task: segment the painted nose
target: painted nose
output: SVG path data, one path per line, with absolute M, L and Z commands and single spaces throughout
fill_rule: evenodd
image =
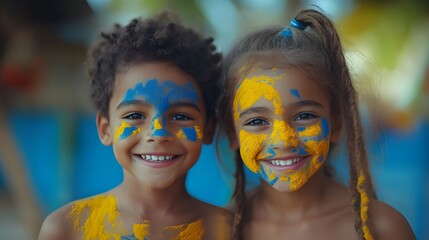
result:
M 149 142 L 157 142 L 155 141 L 162 142 L 168 142 L 172 141 L 173 137 L 172 134 L 169 133 L 165 125 L 165 124 L 162 123 L 161 118 L 155 118 L 152 122 L 150 129 L 151 127 L 151 129 L 146 136 L 146 141 Z
M 270 139 L 270 144 L 275 148 L 281 149 L 284 148 L 295 148 L 299 145 L 298 137 L 295 131 L 287 122 L 279 120 L 274 120 L 273 126 L 273 130 Z

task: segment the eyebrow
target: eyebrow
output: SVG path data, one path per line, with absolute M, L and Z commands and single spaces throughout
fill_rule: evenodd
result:
M 293 107 L 297 107 L 308 106 L 313 106 L 321 108 L 324 108 L 324 106 L 320 103 L 316 101 L 312 100 L 304 100 L 296 102 L 290 105 Z
M 244 115 L 254 113 L 263 113 L 263 112 L 265 113 L 269 111 L 269 109 L 265 107 L 252 107 L 250 108 L 249 108 L 239 114 L 239 118 L 240 118 Z
M 195 104 L 191 102 L 175 102 L 171 104 L 170 103 L 170 108 L 186 107 L 190 107 L 193 108 L 199 112 L 201 112 L 200 108 Z
M 118 105 L 116 109 L 118 110 L 119 109 L 126 106 L 133 105 L 150 106 L 150 104 L 145 101 L 141 100 L 136 100 L 137 99 L 133 100 L 127 100 L 123 101 Z

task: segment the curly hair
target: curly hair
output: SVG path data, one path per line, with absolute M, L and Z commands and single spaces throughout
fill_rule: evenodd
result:
M 115 80 L 117 74 L 134 65 L 146 62 L 167 62 L 173 64 L 192 77 L 197 83 L 201 91 L 207 112 L 207 119 L 214 116 L 216 101 L 219 92 L 217 84 L 221 71 L 220 64 L 221 54 L 217 52 L 211 37 L 205 38 L 194 30 L 180 24 L 176 15 L 171 12 L 165 11 L 153 17 L 145 19 L 137 18 L 132 20 L 125 26 L 115 24 L 110 32 L 102 32 L 99 39 L 89 52 L 87 62 L 91 85 L 91 97 L 97 110 L 103 116 L 108 117 L 109 102 L 113 94 Z
M 338 117 L 345 133 L 350 167 L 350 181 L 349 188 L 352 196 L 351 205 L 353 211 L 356 231 L 360 239 L 373 239 L 368 210 L 368 204 L 369 198 L 376 198 L 369 170 L 369 165 L 364 140 L 358 105 L 358 95 L 354 87 L 344 55 L 340 39 L 333 23 L 328 17 L 319 11 L 309 9 L 299 12 L 295 17 L 296 21 L 306 26 L 305 31 L 294 28 L 274 27 L 255 32 L 248 35 L 235 44 L 223 63 L 224 71 L 221 84 L 223 91 L 219 104 L 219 113 L 218 117 L 223 125 L 222 130 L 232 139 L 231 134 L 235 132 L 231 110 L 235 90 L 239 80 L 247 70 L 252 67 L 253 63 L 258 61 L 258 54 L 265 53 L 280 54 L 287 64 L 301 69 L 311 79 L 318 83 L 329 98 L 332 114 Z M 237 167 L 236 174 L 236 185 L 234 196 L 237 208 L 234 218 L 233 239 L 243 239 L 244 220 L 246 213 L 245 179 L 241 163 L 236 163 Z M 239 151 L 236 151 L 236 161 L 242 162 Z M 288 36 L 283 36 L 281 31 L 288 31 Z

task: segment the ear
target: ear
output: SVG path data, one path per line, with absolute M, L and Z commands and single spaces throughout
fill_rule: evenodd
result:
M 110 130 L 109 121 L 107 117 L 102 116 L 100 112 L 98 112 L 96 118 L 97 129 L 100 140 L 102 144 L 107 146 L 112 145 L 113 141 L 113 137 Z
M 334 143 L 338 143 L 341 137 L 342 130 L 342 126 L 340 118 L 338 116 L 334 116 L 333 118 L 332 116 L 331 126 L 330 141 Z

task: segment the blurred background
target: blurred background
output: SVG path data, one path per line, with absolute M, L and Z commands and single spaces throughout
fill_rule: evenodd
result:
M 87 50 L 100 31 L 109 29 L 113 23 L 125 24 L 137 16 L 148 17 L 164 9 L 173 10 L 181 16 L 183 23 L 215 38 L 219 50 L 226 53 L 236 37 L 268 25 L 287 25 L 296 12 L 305 7 L 317 5 L 333 19 L 342 38 L 347 58 L 361 96 L 362 111 L 371 163 L 371 170 L 379 198 L 399 210 L 409 221 L 418 239 L 429 239 L 429 1 L 423 0 L 392 1 L 344 0 L 305 1 L 291 0 L 127 0 L 43 0 L 39 1 L 21 0 L 1 0 L 0 5 L 0 239 L 36 239 L 42 219 L 57 208 L 70 201 L 105 191 L 121 182 L 122 172 L 115 160 L 111 149 L 100 144 L 96 131 L 94 110 L 90 103 L 88 78 L 84 65 Z M 204 147 L 202 156 L 188 176 L 187 187 L 194 196 L 218 206 L 227 205 L 234 185 L 227 141 L 220 139 L 221 162 L 216 159 L 214 145 Z M 343 150 L 342 146 L 333 154 L 332 163 L 336 169 L 336 178 L 347 183 L 348 169 L 346 161 L 339 156 Z M 247 171 L 249 187 L 257 185 L 258 179 Z

